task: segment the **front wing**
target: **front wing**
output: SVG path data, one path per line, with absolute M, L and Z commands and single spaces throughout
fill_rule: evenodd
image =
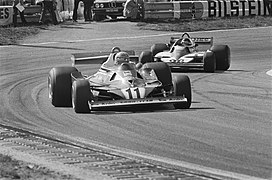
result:
M 159 61 L 161 61 L 167 63 L 170 67 L 171 68 L 203 68 L 204 66 L 203 58 L 205 53 L 206 52 L 195 52 L 185 55 L 181 57 L 177 60 L 173 57 L 172 58 L 172 54 L 168 52 L 161 52 L 160 56 L 161 55 L 162 56 Z
M 169 62 L 167 63 L 170 68 L 204 68 L 204 63 L 175 63 Z
M 103 101 L 89 102 L 89 105 L 90 109 L 102 108 L 119 107 L 129 107 L 134 106 L 149 105 L 168 104 L 179 103 L 184 102 L 184 103 L 188 102 L 187 98 L 186 98 L 183 96 L 174 96 L 172 97 L 165 97 L 147 98 L 129 99 L 115 100 L 107 101 Z

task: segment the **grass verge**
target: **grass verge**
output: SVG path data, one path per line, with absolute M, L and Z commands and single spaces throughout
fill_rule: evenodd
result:
M 68 175 L 64 175 L 57 172 L 52 171 L 46 168 L 38 166 L 38 165 L 31 164 L 16 160 L 13 159 L 9 156 L 0 154 L 0 179 L 52 179 L 52 180 L 56 179 L 61 180 L 74 179 L 72 176 Z
M 272 26 L 272 17 L 270 16 L 262 17 L 264 16 L 255 16 L 253 17 L 236 17 L 216 19 L 192 20 L 165 20 L 161 21 L 157 20 L 145 20 L 147 21 L 137 23 L 137 26 L 141 29 L 145 30 L 168 31 L 184 32 L 201 31 L 229 29 L 249 28 L 256 27 L 263 27 Z M 48 26 L 42 25 L 43 26 L 35 25 L 16 27 L 0 27 L 0 45 L 8 45 L 17 44 L 19 40 L 21 40 L 28 36 L 36 35 L 43 29 L 48 29 Z
M 149 20 L 145 22 L 141 22 L 136 25 L 142 29 L 150 30 L 165 31 L 188 32 L 197 31 L 221 30 L 224 29 L 238 29 L 242 28 L 263 27 L 272 26 L 272 17 L 270 16 L 262 17 L 264 16 L 257 16 L 253 17 L 235 17 L 219 19 L 214 19 L 192 20 L 171 20 L 157 21 L 153 21 Z
M 15 44 L 20 40 L 24 39 L 25 37 L 37 34 L 40 32 L 40 27 L 38 26 L 26 26 L 22 27 L 0 27 L 0 45 L 8 45 Z

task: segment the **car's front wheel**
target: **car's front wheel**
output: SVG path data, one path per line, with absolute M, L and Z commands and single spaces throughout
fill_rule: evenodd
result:
M 185 75 L 176 75 L 174 76 L 173 77 L 173 81 L 174 95 L 177 96 L 185 96 L 183 97 L 187 98 L 187 102 L 185 102 L 175 103 L 174 106 L 176 109 L 186 109 L 190 108 L 191 104 L 192 96 L 191 89 L 191 85 L 189 77 Z
M 151 46 L 151 51 L 153 56 L 155 56 L 157 53 L 162 52 L 166 50 L 169 50 L 169 46 L 168 48 L 167 44 L 159 43 L 160 44 L 155 44 Z
M 225 45 L 215 45 L 211 47 L 211 52 L 212 50 L 215 54 L 216 62 L 216 70 L 218 70 L 225 71 L 229 69 L 231 60 L 230 55 L 230 50 L 229 46 Z
M 51 102 L 55 107 L 71 107 L 72 103 L 71 102 L 71 89 L 72 85 L 71 74 L 73 72 L 79 71 L 74 67 L 55 67 L 51 69 L 48 76 L 48 95 Z
M 151 51 L 142 51 L 139 57 L 139 62 L 143 64 L 150 62 L 153 62 L 153 56 Z
M 172 77 L 170 68 L 166 63 L 162 62 L 154 62 L 152 63 L 147 63 L 143 65 L 143 68 L 150 68 L 154 70 L 158 79 L 162 84 L 164 86 L 164 90 L 166 91 L 170 91 L 172 87 Z
M 204 70 L 205 72 L 209 72 L 211 73 L 215 72 L 216 66 L 216 60 L 215 55 L 213 51 L 208 50 L 204 55 L 203 59 L 204 63 Z
M 79 79 L 79 80 L 74 81 L 72 87 L 72 103 L 73 109 L 74 109 L 76 113 L 86 113 L 90 112 L 90 110 L 89 106 L 88 101 L 91 101 L 93 99 L 93 95 L 91 91 L 90 90 L 90 86 L 88 80 L 83 79 Z

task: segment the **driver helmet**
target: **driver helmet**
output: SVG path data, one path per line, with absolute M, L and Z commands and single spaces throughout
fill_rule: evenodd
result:
M 130 58 L 128 53 L 126 52 L 118 52 L 115 56 L 114 63 L 115 65 L 119 65 L 125 62 L 129 62 Z
M 190 47 L 188 48 L 193 47 L 195 46 L 195 43 L 191 40 L 193 39 L 188 38 L 184 38 L 183 40 L 182 38 L 181 45 L 185 47 Z

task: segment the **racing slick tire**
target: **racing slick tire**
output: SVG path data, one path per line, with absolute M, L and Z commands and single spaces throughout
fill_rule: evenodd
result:
M 209 51 L 208 49 L 204 55 L 203 59 L 204 63 L 204 70 L 205 72 L 209 72 L 211 73 L 215 72 L 216 66 L 216 60 L 215 53 L 213 51 Z
M 186 109 L 190 108 L 191 104 L 192 95 L 191 90 L 191 85 L 189 77 L 185 75 L 175 75 L 174 77 L 173 75 L 173 79 L 174 95 L 177 96 L 185 96 L 187 98 L 187 102 L 175 103 L 173 104 L 176 109 Z
M 153 62 L 153 56 L 151 51 L 142 51 L 139 57 L 139 62 L 143 64 L 150 62 Z
M 225 45 L 215 45 L 211 47 L 211 52 L 212 50 L 215 54 L 216 60 L 216 70 L 218 70 L 225 71 L 229 69 L 231 60 L 230 59 L 230 50 L 229 46 Z
M 165 50 L 169 50 L 169 46 L 168 48 L 167 44 L 159 43 L 161 44 L 155 44 L 151 46 L 151 51 L 153 56 L 155 56 L 157 53 L 162 52 Z
M 50 99 L 53 106 L 58 107 L 70 107 L 72 106 L 71 95 L 71 89 L 72 85 L 71 74 L 72 72 L 79 71 L 74 67 L 55 67 L 50 70 L 48 78 L 48 89 L 49 99 Z
M 159 81 L 161 81 L 162 85 L 164 86 L 164 90 L 166 91 L 170 91 L 172 87 L 172 77 L 170 68 L 166 63 L 162 62 L 153 62 L 151 63 L 147 63 L 143 65 L 143 68 L 150 68 L 154 70 L 157 76 Z
M 90 90 L 90 86 L 88 80 L 83 79 L 79 79 L 79 80 L 74 81 L 72 87 L 72 106 L 76 113 L 86 113 L 90 112 L 90 109 L 88 103 L 89 100 L 93 99 L 93 95 Z

